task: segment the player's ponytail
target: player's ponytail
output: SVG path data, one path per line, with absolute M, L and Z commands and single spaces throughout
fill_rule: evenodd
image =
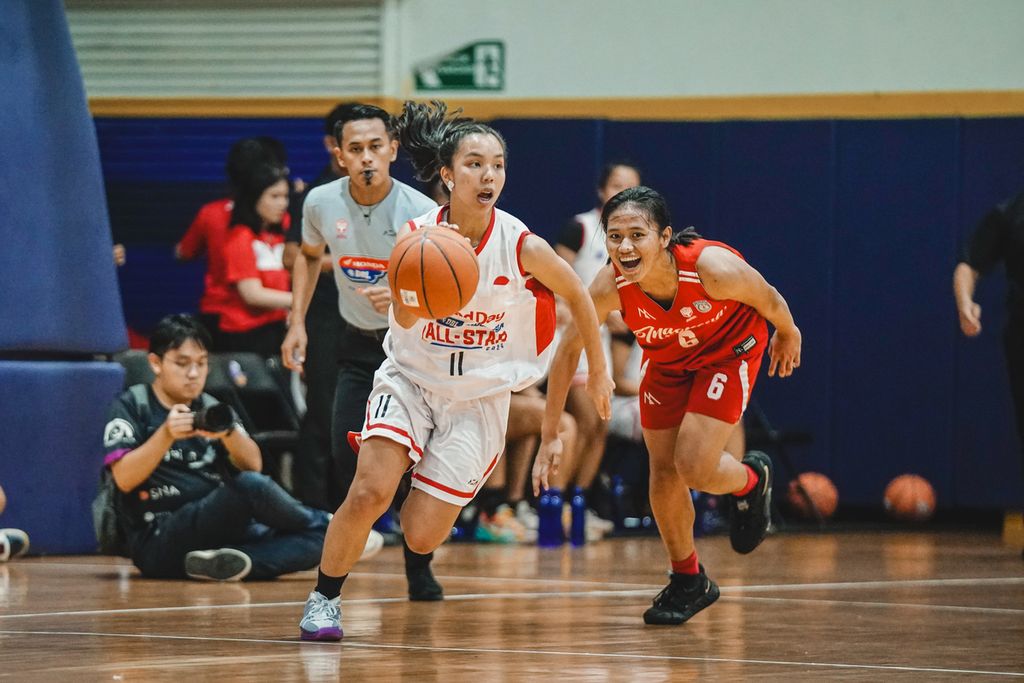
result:
M 443 164 L 439 153 L 458 118 L 461 109 L 451 112 L 450 119 L 446 103 L 434 100 L 429 105 L 410 101 L 405 102 L 403 109 L 396 122 L 396 128 L 401 146 L 410 157 L 418 179 L 424 182 L 429 182 L 435 177 Z
M 409 155 L 416 172 L 417 179 L 427 183 L 438 175 L 440 168 L 452 165 L 453 157 L 463 138 L 471 134 L 493 135 L 500 142 L 507 158 L 506 144 L 502 136 L 491 127 L 460 115 L 462 108 L 449 112 L 446 103 L 435 100 L 427 104 L 406 101 L 396 123 L 397 133 L 402 147 Z
M 703 238 L 692 225 L 680 231 L 674 232 L 670 241 L 670 246 L 678 244 L 684 246 L 688 246 L 696 240 Z

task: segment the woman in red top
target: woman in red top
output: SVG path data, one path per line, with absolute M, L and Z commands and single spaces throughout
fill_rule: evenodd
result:
M 667 205 L 659 193 L 642 186 L 620 192 L 605 205 L 601 218 L 611 263 L 598 272 L 590 291 L 600 321 L 618 310 L 644 350 L 644 366 L 640 385 L 641 425 L 650 456 L 650 502 L 672 566 L 671 581 L 643 615 L 647 624 L 680 624 L 716 600 L 720 592 L 698 563 L 693 538 L 694 509 L 689 489 L 729 495 L 732 545 L 737 552 L 749 553 L 764 539 L 770 519 L 772 464 L 764 453 L 733 454 L 723 451 L 728 437 L 745 409 L 766 347 L 770 358 L 769 375 L 789 376 L 800 363 L 801 335 L 782 296 L 730 246 L 702 239 L 692 228 L 673 235 Z M 549 473 L 557 468 L 562 449 L 556 428 L 580 351 L 580 339 L 570 331 L 559 345 L 549 376 L 548 397 L 541 447 L 534 468 L 534 489 L 547 486 Z M 777 330 L 768 343 L 766 320 Z
M 255 352 L 268 357 L 277 355 L 285 335 L 285 321 L 291 301 L 289 272 L 283 266 L 284 234 L 286 229 L 289 186 L 285 168 L 266 164 L 255 167 L 239 188 L 232 212 L 232 226 L 225 247 L 225 274 L 231 293 L 221 310 L 220 329 L 226 350 Z

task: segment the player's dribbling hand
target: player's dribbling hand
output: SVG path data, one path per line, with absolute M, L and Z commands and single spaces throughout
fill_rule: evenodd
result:
M 190 408 L 183 404 L 176 404 L 171 407 L 164 425 L 168 433 L 173 440 L 188 438 L 194 434 L 193 423 L 193 414 Z
M 610 400 L 615 387 L 615 383 L 605 370 L 601 372 L 588 374 L 586 389 L 594 403 L 600 418 L 606 421 L 610 419 L 611 415 Z
M 790 376 L 800 363 L 802 336 L 798 328 L 794 327 L 787 331 L 776 330 L 769 343 L 768 351 L 770 362 L 768 373 L 769 377 L 777 375 L 781 378 Z
M 377 313 L 386 314 L 391 303 L 391 292 L 389 287 L 383 286 L 371 286 L 367 287 L 358 288 L 357 292 L 365 296 L 374 308 Z
M 282 361 L 285 367 L 291 370 L 297 370 L 301 371 L 304 362 L 308 340 L 304 324 L 293 324 L 288 327 L 287 333 L 281 347 Z
M 563 448 L 561 439 L 557 437 L 549 441 L 542 441 L 532 469 L 532 478 L 534 495 L 539 496 L 542 490 L 550 488 L 549 479 L 551 475 L 557 474 L 561 459 Z

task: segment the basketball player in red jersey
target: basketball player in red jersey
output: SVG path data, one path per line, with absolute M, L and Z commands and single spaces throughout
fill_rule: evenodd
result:
M 731 544 L 738 553 L 751 553 L 764 538 L 770 521 L 772 463 L 764 453 L 751 452 L 742 461 L 723 450 L 730 433 L 746 408 L 766 346 L 769 354 L 769 375 L 789 376 L 800 363 L 801 335 L 782 296 L 733 249 L 721 243 L 704 240 L 690 228 L 674 236 L 666 203 L 656 191 L 642 186 L 620 192 L 605 205 L 601 219 L 611 263 L 599 272 L 589 290 L 600 322 L 617 309 L 644 349 L 644 364 L 640 388 L 642 433 L 650 454 L 650 502 L 672 565 L 671 581 L 643 615 L 647 624 L 681 624 L 717 599 L 720 591 L 698 562 L 693 537 L 694 510 L 689 489 L 730 496 Z M 534 466 L 534 490 L 547 486 L 549 473 L 556 468 L 562 447 L 557 435 L 557 425 L 582 345 L 577 335 L 570 331 L 562 340 L 551 367 L 541 449 Z M 766 320 L 777 329 L 769 343 Z

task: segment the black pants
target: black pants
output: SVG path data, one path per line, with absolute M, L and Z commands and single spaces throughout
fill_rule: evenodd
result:
M 315 297 L 307 316 L 306 328 L 308 340 L 304 369 L 307 411 L 302 421 L 293 472 L 293 494 L 307 505 L 332 512 L 340 505 L 342 498 L 334 465 L 331 435 L 336 384 L 338 379 L 338 342 L 344 323 L 337 309 L 337 294 L 333 300 L 318 306 Z
M 270 579 L 285 573 L 309 569 L 318 565 L 329 518 L 325 512 L 303 506 L 266 475 L 254 472 L 243 472 L 228 480 L 220 487 L 202 499 L 189 503 L 173 512 L 160 515 L 143 538 L 133 544 L 132 559 L 144 576 L 156 578 L 185 578 L 184 557 L 190 551 L 231 547 L 246 553 L 253 560 L 249 579 Z
M 341 500 L 345 498 L 354 478 L 356 469 L 356 455 L 351 449 L 347 440 L 348 431 L 361 431 L 365 419 L 366 405 L 372 389 L 374 374 L 386 357 L 382 345 L 383 336 L 376 337 L 366 336 L 354 328 L 348 327 L 339 335 L 337 384 L 334 400 L 332 442 L 336 474 L 340 485 Z
M 1010 386 L 1014 404 L 1014 411 L 1018 433 L 1021 445 L 1021 458 L 1022 472 L 1024 472 L 1024 318 L 1011 316 L 1004 331 L 1004 349 L 1007 363 Z

